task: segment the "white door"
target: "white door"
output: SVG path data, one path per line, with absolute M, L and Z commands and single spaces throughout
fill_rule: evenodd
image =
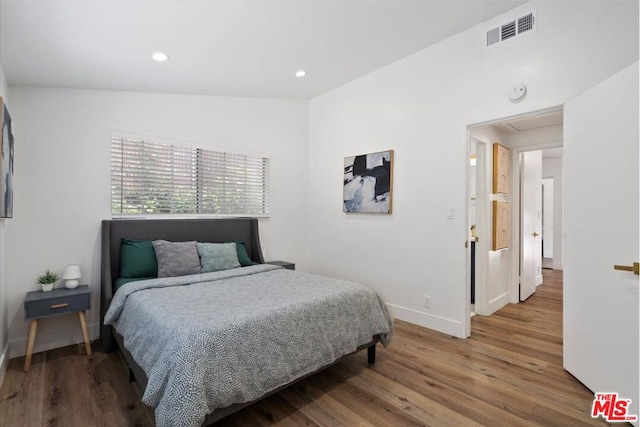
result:
M 542 262 L 541 229 L 542 191 L 542 152 L 538 151 L 525 152 L 521 154 L 521 245 L 520 300 L 523 301 L 533 294 L 537 285 L 542 284 L 541 266 Z
M 639 260 L 639 109 L 638 64 L 636 63 L 565 104 L 564 111 L 564 309 L 563 324 L 564 346 L 564 367 L 593 392 L 617 392 L 620 399 L 632 399 L 630 414 L 639 415 L 639 276 L 631 272 L 614 270 L 614 264 L 631 265 Z

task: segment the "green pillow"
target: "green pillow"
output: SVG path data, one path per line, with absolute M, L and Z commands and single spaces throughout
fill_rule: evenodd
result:
M 241 266 L 250 266 L 255 264 L 251 259 L 248 254 L 245 246 L 243 242 L 237 242 L 236 240 L 236 249 L 239 262 Z
M 158 266 L 155 251 L 151 241 L 132 240 L 121 238 L 120 259 L 120 278 L 140 278 L 157 277 L 158 273 Z
M 204 273 L 231 269 L 240 267 L 240 263 L 237 254 L 236 243 L 197 243 L 197 249 L 200 257 L 201 271 Z

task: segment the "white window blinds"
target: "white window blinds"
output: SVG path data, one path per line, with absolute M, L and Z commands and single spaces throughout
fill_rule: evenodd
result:
M 144 140 L 113 136 L 111 142 L 111 202 L 113 215 L 193 214 L 242 215 L 263 216 L 269 214 L 269 158 L 265 156 L 241 154 L 191 147 L 186 147 Z

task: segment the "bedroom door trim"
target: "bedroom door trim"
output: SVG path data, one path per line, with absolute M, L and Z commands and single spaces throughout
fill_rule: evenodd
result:
M 476 227 L 475 252 L 475 312 L 481 314 L 486 312 L 486 292 L 488 243 L 490 239 L 490 230 L 491 226 L 488 201 L 486 196 L 488 192 L 487 176 L 490 172 L 487 168 L 487 159 L 489 142 L 471 134 L 469 129 L 468 149 L 471 143 L 476 143 L 476 181 L 475 202 L 476 216 L 475 223 Z M 467 293 L 467 315 L 471 310 L 471 297 L 470 293 L 471 283 L 471 247 L 472 235 L 471 228 L 472 224 L 468 209 L 467 211 L 466 219 L 467 241 Z M 470 205 L 472 190 L 470 186 L 471 179 L 467 179 L 467 209 Z M 469 160 L 471 155 L 467 155 L 467 170 L 471 171 Z

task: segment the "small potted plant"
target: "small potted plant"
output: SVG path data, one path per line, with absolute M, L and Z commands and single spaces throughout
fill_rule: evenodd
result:
M 53 285 L 59 280 L 59 276 L 57 273 L 53 273 L 48 270 L 46 270 L 45 274 L 38 276 L 37 283 L 41 284 L 43 292 L 51 291 L 53 289 Z

